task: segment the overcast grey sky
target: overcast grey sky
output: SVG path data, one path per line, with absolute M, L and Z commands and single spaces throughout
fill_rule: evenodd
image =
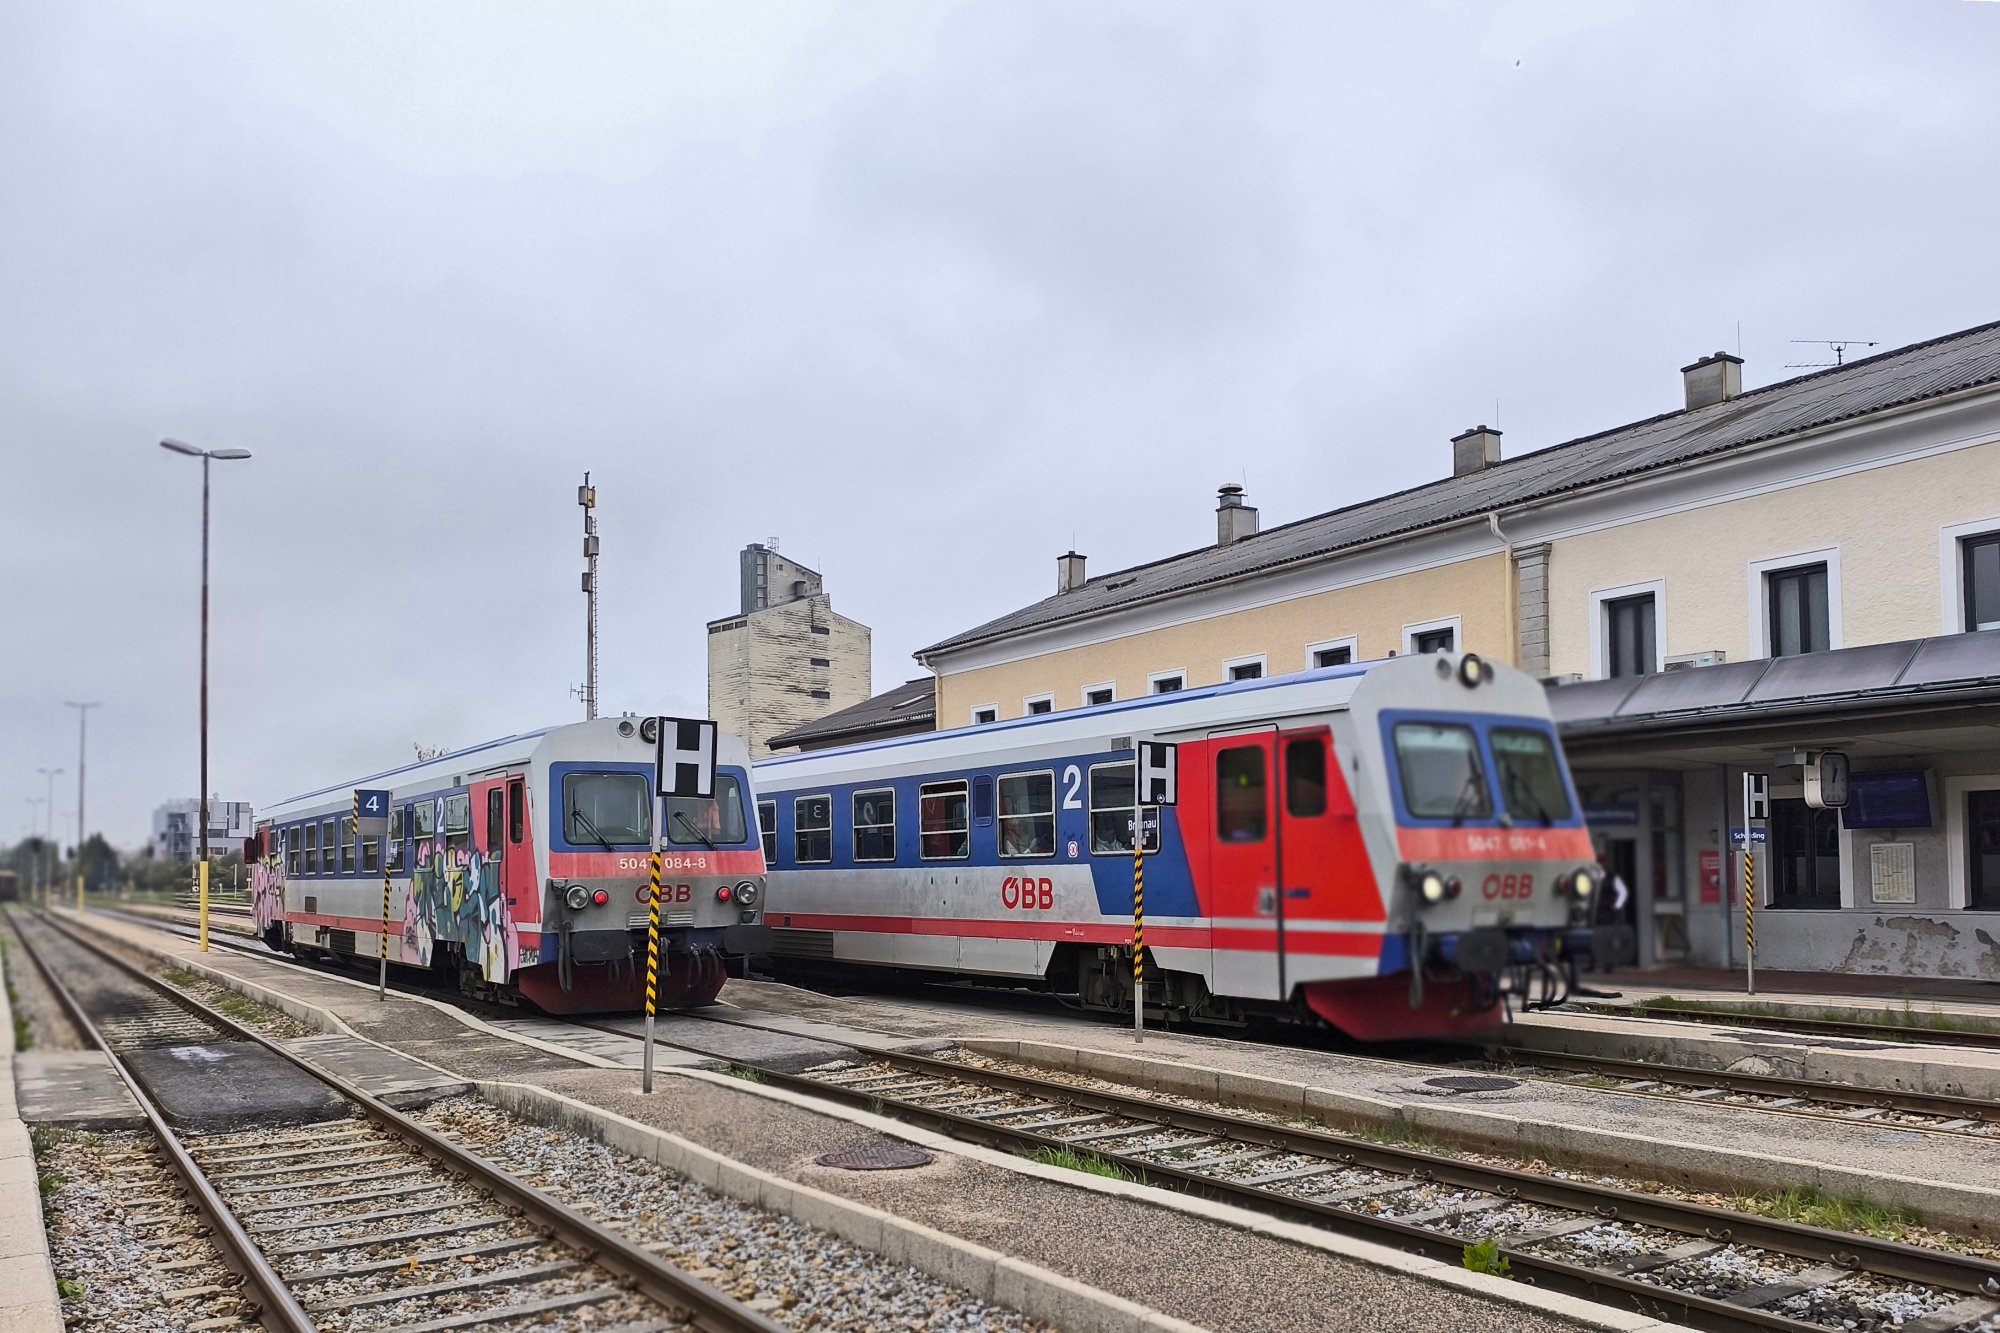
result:
M 1077 0 L 964 4 L 0 3 L 0 837 L 25 832 L 41 766 L 63 766 L 57 817 L 74 822 L 75 698 L 105 701 L 92 718 L 90 824 L 135 845 L 158 801 L 194 794 L 199 465 L 156 448 L 162 434 L 257 455 L 215 468 L 213 788 L 261 803 L 407 759 L 413 742 L 459 745 L 581 714 L 580 473 L 600 483 L 606 710 L 701 711 L 706 620 L 734 610 L 737 549 L 762 538 L 825 572 L 837 609 L 874 627 L 879 688 L 916 674 L 912 650 L 1045 594 L 1072 539 L 1098 573 L 1211 541 L 1214 486 L 1242 479 L 1270 525 L 1445 474 L 1449 435 L 1497 417 L 1510 456 L 1677 406 L 1680 364 L 1740 341 L 1752 386 L 1822 353 L 1790 338 L 1922 339 L 1998 317 L 2000 5 L 1946 0 L 1224 4 Z

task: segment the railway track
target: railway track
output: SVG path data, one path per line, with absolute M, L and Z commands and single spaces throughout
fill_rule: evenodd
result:
M 959 1138 L 1025 1154 L 1075 1153 L 1113 1164 L 1134 1178 L 1458 1262 L 1469 1247 L 1493 1239 L 1515 1277 L 1626 1308 L 1644 1309 L 1715 1331 L 1901 1328 L 1905 1333 L 2000 1328 L 2000 1263 L 1762 1218 L 1574 1180 L 1478 1164 L 1321 1130 L 1213 1112 L 1173 1102 L 919 1056 L 897 1055 L 831 1064 L 796 1076 L 760 1069 L 763 1080 L 930 1127 Z
M 282 1046 L 203 1006 L 71 931 L 14 914 L 16 931 L 78 1029 L 107 1056 L 140 1107 L 162 1158 L 184 1185 L 226 1261 L 243 1279 L 240 1306 L 204 1328 L 256 1321 L 280 1333 L 447 1332 L 588 1327 L 601 1333 L 774 1333 L 782 1327 L 346 1082 L 290 1055 Z M 159 1047 L 212 1051 L 232 1044 L 267 1052 L 316 1079 L 346 1104 L 344 1117 L 319 1122 L 200 1133 L 177 1130 L 148 1092 L 128 1057 Z M 64 979 L 89 979 L 81 998 Z

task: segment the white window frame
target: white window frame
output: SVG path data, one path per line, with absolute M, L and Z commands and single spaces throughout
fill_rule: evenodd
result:
M 985 703 L 971 707 L 969 714 L 970 720 L 969 725 L 977 726 L 982 725 L 988 725 L 999 720 L 999 711 L 997 703 Z M 991 712 L 991 718 L 982 720 L 980 714 Z
M 1654 673 L 1663 671 L 1668 646 L 1666 632 L 1666 584 L 1663 579 L 1592 591 L 1588 594 L 1590 603 L 1590 653 L 1593 679 L 1610 679 L 1608 654 L 1610 647 L 1605 624 L 1605 603 L 1651 594 L 1654 600 L 1655 638 Z M 1831 571 L 1829 571 L 1829 595 L 1831 599 Z
M 834 863 L 834 842 L 833 833 L 836 821 L 832 804 L 832 792 L 828 791 L 794 797 L 792 862 L 796 865 L 828 865 Z M 798 835 L 800 831 L 799 806 L 807 801 L 824 800 L 828 806 L 828 824 L 823 828 L 828 840 L 828 854 L 823 860 L 808 860 L 798 855 Z M 816 833 L 823 831 L 817 827 L 808 827 L 805 832 Z
M 1942 802 L 1945 807 L 1944 829 L 1947 842 L 1947 910 L 1969 911 L 1969 868 L 1966 855 L 1967 830 L 1964 810 L 1966 794 L 1976 791 L 2000 789 L 2000 773 L 1947 777 L 1942 780 Z
M 1268 677 L 1269 672 L 1267 654 L 1258 654 L 1223 660 L 1222 666 L 1222 678 L 1224 683 L 1233 683 L 1235 679 L 1232 674 L 1233 670 L 1238 667 L 1255 665 L 1259 670 L 1259 679 Z
M 1089 684 L 1082 687 L 1079 694 L 1080 706 L 1086 707 L 1097 706 L 1091 703 L 1090 696 L 1092 692 L 1100 690 L 1110 691 L 1110 702 L 1116 702 L 1118 697 L 1115 681 L 1106 681 L 1093 684 Z
M 1945 526 L 1939 529 L 1941 614 L 1941 632 L 1948 634 L 1970 632 L 1971 627 L 1965 623 L 1963 560 L 1962 542 L 1966 539 L 2000 534 L 2000 515 L 1988 519 Z
M 1842 580 L 1839 548 L 1829 548 L 1750 562 L 1748 567 L 1749 619 L 1751 654 L 1753 659 L 1771 658 L 1769 638 L 1768 574 L 1823 563 L 1827 569 L 1829 651 L 1845 647 L 1842 608 Z
M 1304 661 L 1306 670 L 1318 669 L 1315 659 L 1318 653 L 1322 651 L 1344 647 L 1348 649 L 1350 654 L 1350 662 L 1357 662 L 1361 659 L 1358 647 L 1358 636 L 1347 636 L 1311 644 L 1306 647 Z
M 996 775 L 994 805 L 995 849 L 999 859 L 1005 861 L 1053 859 L 1061 836 L 1061 795 L 1055 770 L 1051 768 L 1013 771 Z M 1010 819 L 1040 819 L 1043 815 L 1031 813 L 1026 815 L 1003 815 L 999 784 L 1010 779 L 1039 777 L 1048 778 L 1051 796 L 1051 807 L 1046 816 L 1051 824 L 1050 850 L 1043 852 L 1009 853 L 1004 850 L 1006 829 L 1004 821 Z
M 1055 695 L 1051 692 L 1023 697 L 1022 703 L 1022 717 L 1037 715 L 1031 706 L 1037 703 L 1048 703 L 1047 712 L 1051 713 L 1055 711 Z
M 974 822 L 972 811 L 972 782 L 964 778 L 947 778 L 932 782 L 918 784 L 915 810 L 918 845 L 918 860 L 922 862 L 938 862 L 969 859 L 971 849 L 971 832 Z M 962 832 L 965 838 L 964 850 L 954 856 L 932 856 L 923 850 L 926 831 L 923 821 L 923 803 L 927 790 L 936 795 L 950 795 L 948 788 L 961 788 L 964 796 L 965 824 L 963 829 L 933 830 L 942 833 Z
M 892 786 L 853 790 L 849 795 L 850 815 L 850 842 L 851 860 L 858 864 L 880 864 L 898 860 L 898 833 L 896 821 L 896 791 Z M 863 828 L 887 828 L 890 832 L 890 855 L 886 857 L 862 857 L 859 852 L 859 832 Z M 859 823 L 859 811 L 857 803 L 867 796 L 888 796 L 890 817 L 887 823 L 864 826 Z
M 1186 668 L 1176 668 L 1148 674 L 1147 679 L 1147 692 L 1149 696 L 1160 692 L 1156 688 L 1159 681 L 1177 677 L 1181 680 L 1180 690 L 1185 690 L 1191 687 Z
M 1416 651 L 1414 645 L 1418 635 L 1443 629 L 1451 629 L 1453 637 L 1453 652 L 1464 652 L 1461 616 L 1451 617 L 1404 625 L 1401 630 L 1404 656 L 1414 655 Z

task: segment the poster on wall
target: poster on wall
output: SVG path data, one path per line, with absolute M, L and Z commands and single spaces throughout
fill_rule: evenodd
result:
M 1875 844 L 1870 850 L 1871 900 L 1878 904 L 1913 904 L 1916 900 L 1914 868 L 1914 845 L 1908 842 Z
M 1699 852 L 1699 872 L 1700 876 L 1699 899 L 1701 905 L 1713 906 L 1721 904 L 1723 896 L 1722 883 L 1722 856 L 1716 849 L 1705 849 Z M 1729 862 L 1729 899 L 1732 906 L 1735 902 L 1735 859 L 1732 855 Z

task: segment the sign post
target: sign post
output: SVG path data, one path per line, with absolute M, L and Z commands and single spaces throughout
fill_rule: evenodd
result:
M 1763 840 L 1764 826 L 1769 817 L 1769 775 L 1746 772 L 1743 776 L 1744 839 L 1743 846 L 1743 863 L 1747 993 L 1755 995 L 1754 954 L 1755 950 L 1754 919 L 1757 892 L 1755 880 L 1755 845 Z
M 391 792 L 379 789 L 355 789 L 354 794 L 354 819 L 357 847 L 357 861 L 362 859 L 360 849 L 370 837 L 379 838 L 382 875 L 382 907 L 378 940 L 378 1001 L 386 1001 L 386 959 L 389 934 L 391 887 L 389 855 L 389 816 Z
M 665 799 L 714 799 L 717 725 L 714 721 L 660 717 L 652 719 L 657 729 L 655 774 L 656 786 L 652 811 L 644 1048 L 642 1059 L 642 1093 L 653 1091 L 654 1041 L 659 953 L 659 900 Z
M 1135 1045 L 1143 1044 L 1144 1018 L 1144 940 L 1143 865 L 1149 832 L 1156 848 L 1159 842 L 1160 807 L 1174 804 L 1177 798 L 1177 747 L 1171 743 L 1134 742 L 1135 809 L 1132 827 L 1134 860 L 1133 897 L 1133 991 Z

